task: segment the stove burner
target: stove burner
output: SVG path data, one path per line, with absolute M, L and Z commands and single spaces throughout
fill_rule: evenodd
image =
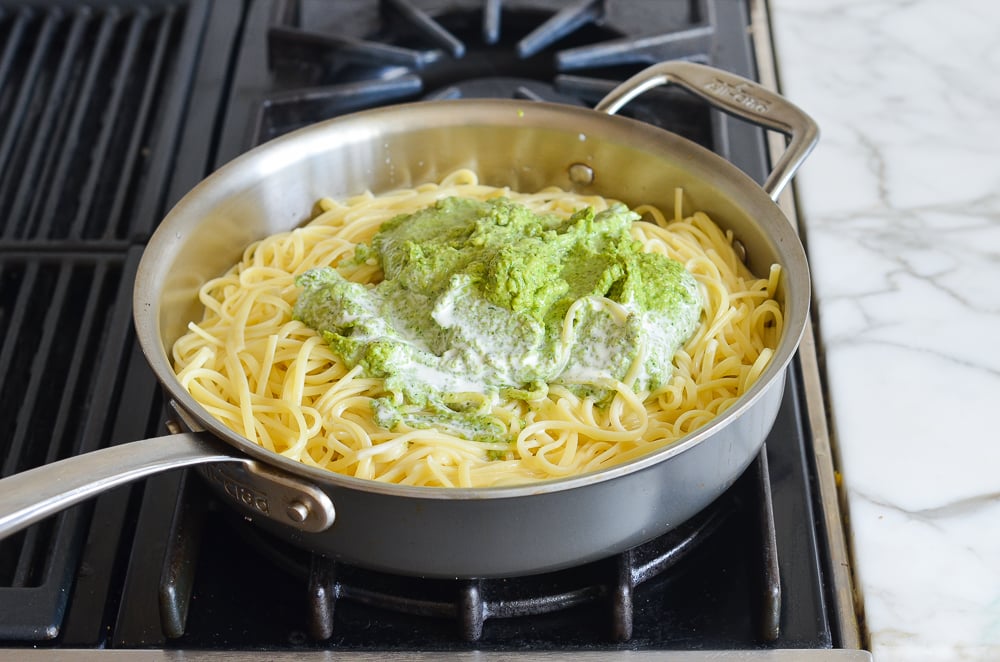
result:
M 283 20 L 287 22 L 267 28 L 267 64 L 284 88 L 269 91 L 260 102 L 252 134 L 259 143 L 315 121 L 383 104 L 420 98 L 431 100 L 462 98 L 510 98 L 582 105 L 595 103 L 619 82 L 647 64 L 670 58 L 705 60 L 714 31 L 714 9 L 691 6 L 686 20 L 692 27 L 659 34 L 642 34 L 624 37 L 612 25 L 619 14 L 629 14 L 627 4 L 596 0 L 585 0 L 551 9 L 504 8 L 501 0 L 485 0 L 477 9 L 472 2 L 454 3 L 451 8 L 433 16 L 409 0 L 384 0 L 375 3 L 375 19 L 364 27 L 369 36 L 358 38 L 356 25 L 314 26 L 298 2 Z M 662 110 L 644 113 L 641 101 L 632 109 L 642 121 L 662 122 Z M 666 95 L 675 103 L 691 105 L 691 98 Z M 588 76 L 559 74 L 571 70 L 589 72 Z
M 488 619 L 534 616 L 572 608 L 591 601 L 609 602 L 613 640 L 626 641 L 632 636 L 633 589 L 671 568 L 717 528 L 737 508 L 732 498 L 723 498 L 692 521 L 650 542 L 607 559 L 578 567 L 537 576 L 460 580 L 413 579 L 360 570 L 321 556 L 313 556 L 309 572 L 310 632 L 317 640 L 330 639 L 334 633 L 334 611 L 337 600 L 355 600 L 376 607 L 416 615 L 450 619 L 459 623 L 464 641 L 475 642 L 482 638 L 484 624 Z
M 748 555 L 759 557 L 756 564 L 763 579 L 759 608 L 760 638 L 766 642 L 778 639 L 781 596 L 777 562 L 777 551 L 766 452 L 763 448 L 755 463 L 731 489 L 695 517 L 658 538 L 608 558 L 559 571 L 520 577 L 452 580 L 411 577 L 364 569 L 306 552 L 251 526 L 235 527 L 236 533 L 270 562 L 304 582 L 309 634 L 316 642 L 334 638 L 334 614 L 338 601 L 349 601 L 377 609 L 457 623 L 463 641 L 481 642 L 486 621 L 550 614 L 589 604 L 606 604 L 610 640 L 622 642 L 632 638 L 636 589 L 657 579 L 670 582 L 670 570 L 705 541 L 728 520 L 739 515 L 757 517 L 756 535 L 747 540 Z M 183 637 L 193 584 L 192 577 L 205 520 L 203 508 L 181 506 L 173 523 L 160 582 L 160 608 L 163 631 L 173 638 Z M 201 504 L 205 497 L 204 487 L 191 485 L 187 502 Z M 749 503 L 759 507 L 747 513 Z
M 580 106 L 584 105 L 579 99 L 562 92 L 556 84 L 549 84 L 525 78 L 494 76 L 496 77 L 475 78 L 464 80 L 426 96 L 426 100 L 436 100 L 466 98 L 500 98 L 523 99 L 531 101 L 543 101 Z

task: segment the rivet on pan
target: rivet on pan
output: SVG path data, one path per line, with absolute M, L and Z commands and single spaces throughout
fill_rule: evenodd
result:
M 569 166 L 568 172 L 570 180 L 574 183 L 580 185 L 588 185 L 593 183 L 595 176 L 593 169 L 589 166 L 581 163 L 575 163 Z
M 296 500 L 287 505 L 286 514 L 290 520 L 299 523 L 305 522 L 311 512 L 309 506 L 301 501 Z
M 738 258 L 742 263 L 746 264 L 747 260 L 747 251 L 745 245 L 737 239 L 734 239 L 732 243 L 735 252 Z

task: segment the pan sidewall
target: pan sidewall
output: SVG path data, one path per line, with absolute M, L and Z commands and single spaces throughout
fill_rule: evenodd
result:
M 266 519 L 244 520 L 241 525 L 259 525 L 310 550 L 336 560 L 371 569 L 407 575 L 444 578 L 505 577 L 548 572 L 605 558 L 653 539 L 687 521 L 724 493 L 743 473 L 756 456 L 778 413 L 784 384 L 783 379 L 772 383 L 755 407 L 709 438 L 667 461 L 608 480 L 599 480 L 567 490 L 547 491 L 512 498 L 480 499 L 433 499 L 366 492 L 334 486 L 327 488 L 339 516 L 331 529 L 319 534 L 300 533 Z M 225 498 L 218 483 L 212 485 Z

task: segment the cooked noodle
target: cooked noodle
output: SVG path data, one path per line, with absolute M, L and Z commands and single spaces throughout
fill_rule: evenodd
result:
M 199 292 L 206 313 L 173 347 L 174 366 L 181 383 L 205 409 L 231 429 L 266 448 L 309 465 L 367 479 L 415 485 L 473 487 L 531 482 L 593 471 L 633 459 L 670 444 L 716 417 L 750 387 L 766 366 L 781 334 L 782 314 L 775 296 L 780 267 L 774 264 L 766 278 L 755 278 L 738 259 L 730 236 L 701 212 L 682 218 L 679 191 L 673 220 L 647 205 L 635 209 L 645 220 L 634 223 L 631 232 L 647 251 L 658 251 L 682 262 L 698 281 L 704 301 L 700 326 L 675 356 L 673 377 L 655 393 L 635 393 L 623 383 L 610 384 L 617 394 L 604 408 L 555 384 L 541 400 L 501 402 L 491 413 L 506 426 L 513 443 L 470 441 L 433 429 L 382 429 L 373 422 L 371 400 L 384 395 L 382 380 L 364 377 L 358 367 L 349 370 L 316 332 L 291 317 L 298 291 L 293 278 L 313 267 L 337 265 L 344 276 L 356 282 L 377 282 L 382 276 L 378 266 L 350 262 L 357 243 L 368 242 L 384 222 L 397 215 L 414 212 L 450 195 L 481 200 L 503 195 L 538 212 L 568 216 L 585 205 L 603 211 L 611 202 L 601 197 L 573 194 L 552 188 L 529 194 L 479 184 L 475 174 L 463 169 L 440 182 L 376 196 L 367 193 L 341 202 L 323 198 L 316 217 L 303 227 L 260 240 L 246 249 L 242 260 L 225 275 L 206 283 Z

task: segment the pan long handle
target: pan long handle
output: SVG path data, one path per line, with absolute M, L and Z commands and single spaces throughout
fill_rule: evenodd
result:
M 811 117 L 788 100 L 753 81 L 712 67 L 685 61 L 668 61 L 650 66 L 619 85 L 595 106 L 595 110 L 613 114 L 634 98 L 655 87 L 670 84 L 675 84 L 704 99 L 721 110 L 789 136 L 789 143 L 762 187 L 775 202 L 781 192 L 817 143 L 819 136 L 818 127 Z
M 0 538 L 10 535 L 66 508 L 118 486 L 152 475 L 174 469 L 209 463 L 214 466 L 208 473 L 211 479 L 221 483 L 224 493 L 255 514 L 278 520 L 302 530 L 313 531 L 325 530 L 333 523 L 333 506 L 326 494 L 317 488 L 275 471 L 233 452 L 207 432 L 185 432 L 118 445 L 51 463 L 0 480 Z

